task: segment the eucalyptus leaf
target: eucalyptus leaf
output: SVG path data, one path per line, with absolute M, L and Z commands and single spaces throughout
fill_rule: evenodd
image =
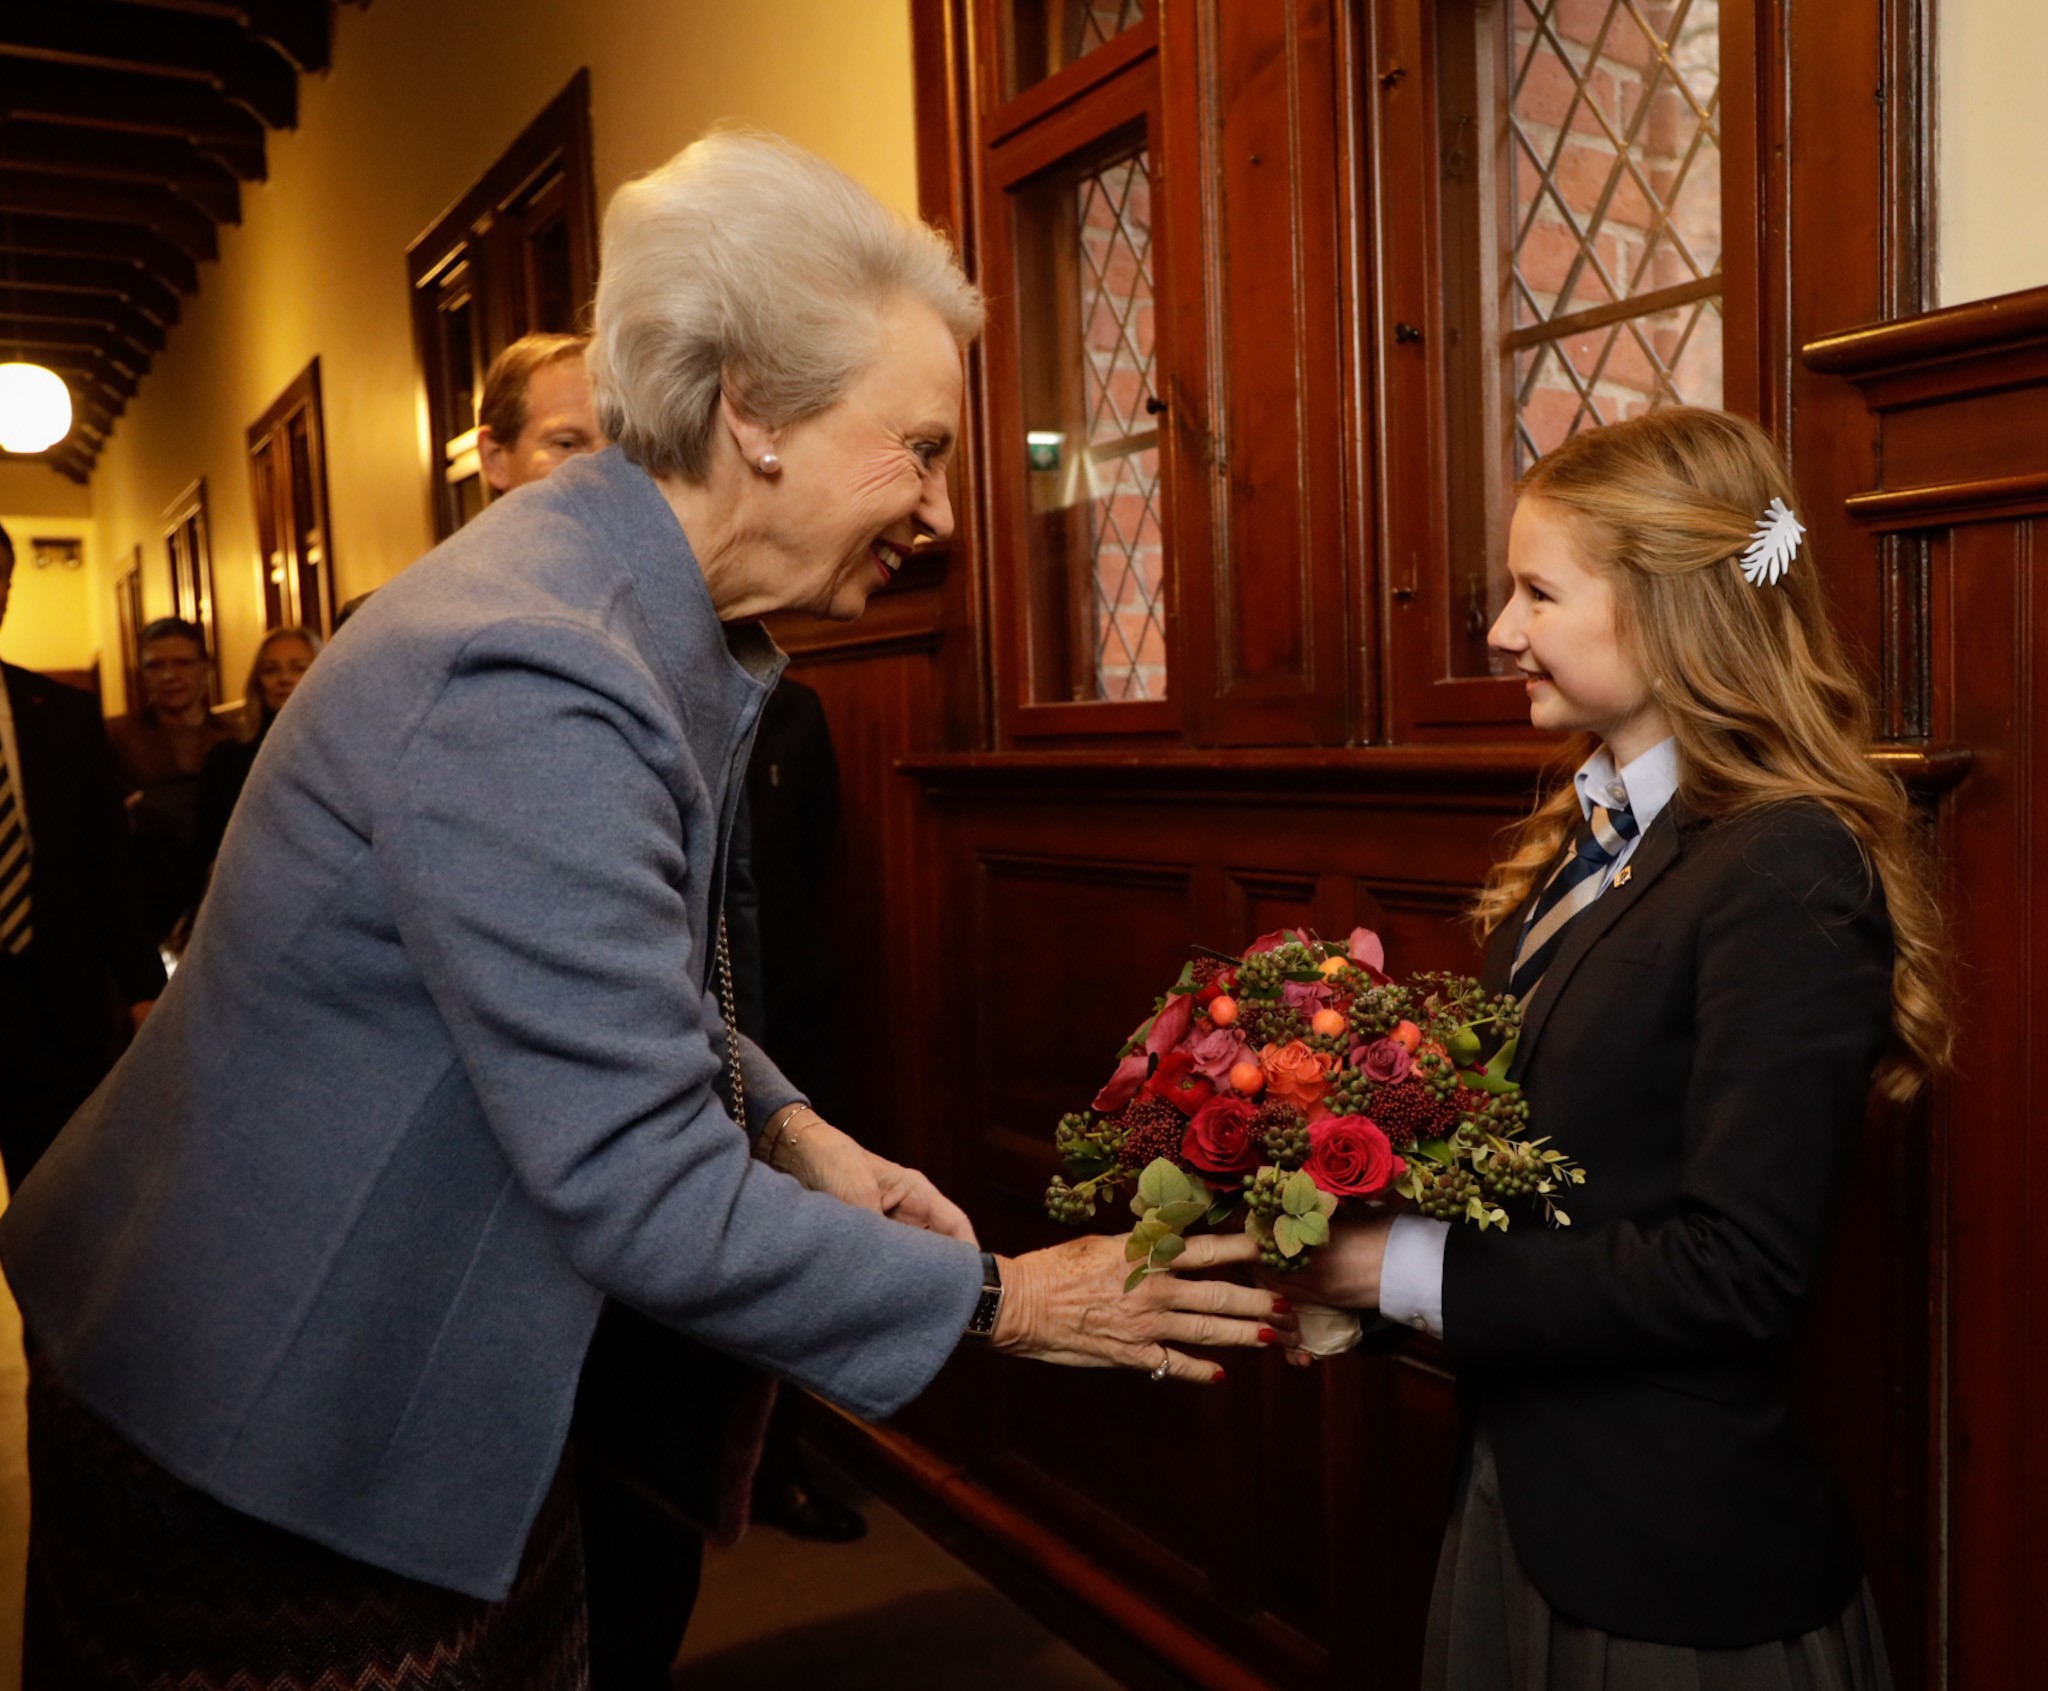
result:
M 1156 1208 L 1191 1196 L 1187 1178 L 1177 1166 L 1166 1158 L 1157 1158 L 1146 1167 L 1140 1176 L 1138 1191 L 1150 1206 Z
M 1161 1206 L 1156 1212 L 1156 1218 L 1176 1233 L 1205 1216 L 1209 1207 L 1207 1200 L 1200 1198 L 1192 1198 L 1184 1200 L 1178 1200 Z
M 1258 1211 L 1247 1209 L 1244 1230 L 1249 1237 L 1262 1248 L 1272 1240 L 1272 1234 L 1268 1225 Z
M 1301 1216 L 1317 1209 L 1320 1193 L 1312 1177 L 1304 1170 L 1296 1170 L 1290 1176 L 1282 1190 L 1282 1205 L 1288 1216 Z
M 1291 1259 L 1299 1255 L 1304 1245 L 1299 1233 L 1297 1219 L 1290 1215 L 1283 1214 L 1274 1221 L 1274 1239 L 1284 1257 Z
M 1294 1219 L 1294 1229 L 1297 1236 L 1305 1246 L 1321 1246 L 1329 1243 L 1330 1227 L 1328 1217 L 1319 1210 Z
M 1218 1226 L 1232 1215 L 1243 1201 L 1243 1194 L 1239 1192 L 1224 1192 L 1216 1195 L 1205 1218 L 1209 1226 Z
M 1336 1195 L 1319 1189 L 1317 1211 L 1325 1220 L 1333 1215 L 1339 1204 L 1339 1200 Z
M 1167 1234 L 1155 1242 L 1150 1253 L 1149 1262 L 1156 1269 L 1166 1269 L 1185 1250 L 1187 1241 L 1179 1234 Z
M 1129 1201 L 1129 1206 L 1132 1213 L 1142 1220 L 1151 1213 L 1153 1206 L 1147 1203 L 1142 1194 L 1134 1194 Z
M 1127 1294 L 1135 1290 L 1145 1279 L 1151 1271 L 1147 1265 L 1141 1264 L 1128 1276 L 1123 1289 Z

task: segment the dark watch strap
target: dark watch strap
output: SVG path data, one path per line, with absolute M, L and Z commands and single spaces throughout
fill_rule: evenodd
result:
M 983 1283 L 982 1290 L 965 1329 L 966 1337 L 989 1340 L 994 1333 L 1002 1302 L 1003 1290 L 998 1261 L 992 1253 L 984 1251 L 981 1255 Z

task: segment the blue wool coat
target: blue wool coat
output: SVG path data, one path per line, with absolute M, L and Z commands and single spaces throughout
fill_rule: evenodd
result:
M 504 499 L 376 595 L 315 665 L 270 733 L 227 835 L 193 946 L 125 1060 L 63 1133 L 0 1224 L 0 1253 L 35 1345 L 77 1398 L 167 1470 L 232 1506 L 376 1565 L 485 1597 L 503 1596 L 561 1455 L 584 1352 L 605 1295 L 873 1417 L 920 1391 L 957 1343 L 981 1283 L 976 1250 L 809 1194 L 756 1159 L 713 1088 L 725 1042 L 710 965 L 724 854 L 758 712 L 783 660 L 758 628 L 722 629 L 680 524 L 652 481 L 613 449 Z M 751 1046 L 744 1063 L 754 1125 L 798 1094 Z

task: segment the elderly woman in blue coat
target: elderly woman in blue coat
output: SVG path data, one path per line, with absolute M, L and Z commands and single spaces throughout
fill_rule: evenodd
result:
M 565 1446 L 588 1348 L 607 1300 L 694 1342 L 707 1367 L 734 1358 L 874 1417 L 915 1396 L 970 1333 L 1011 1354 L 1207 1381 L 1221 1371 L 1179 1348 L 1271 1341 L 1271 1293 L 1163 1275 L 1126 1298 L 1119 1242 L 1097 1237 L 1006 1261 L 982 1254 L 963 1215 L 920 1175 L 870 1153 L 817 1115 L 720 1009 L 725 856 L 757 714 L 784 661 L 756 620 L 784 608 L 852 619 L 920 542 L 951 532 L 945 477 L 980 303 L 945 245 L 815 158 L 766 137 L 721 133 L 620 191 L 607 215 L 591 362 L 600 420 L 617 444 L 501 501 L 376 595 L 308 677 L 259 756 L 183 967 L 124 1062 L 73 1121 L 5 1218 L 0 1247 L 32 1344 L 30 1668 L 46 1683 L 314 1684 L 582 1685 L 582 1577 Z M 1192 1243 L 1192 1267 L 1240 1260 L 1242 1240 Z

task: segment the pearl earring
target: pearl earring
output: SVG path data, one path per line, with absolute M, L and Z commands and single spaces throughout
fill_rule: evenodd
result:
M 764 453 L 758 463 L 759 472 L 767 476 L 773 476 L 779 473 L 781 466 L 779 457 L 773 453 Z

